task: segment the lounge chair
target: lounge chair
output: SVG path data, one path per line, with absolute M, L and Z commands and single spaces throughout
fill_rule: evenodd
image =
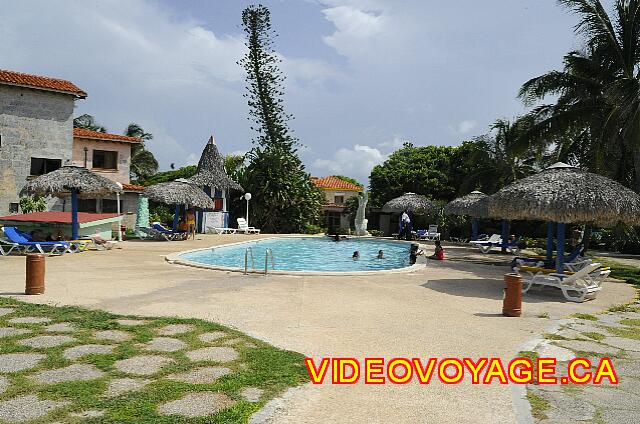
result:
M 237 220 L 238 226 L 237 231 L 245 234 L 259 234 L 261 230 L 254 227 L 249 226 L 244 218 L 237 218 Z
M 169 241 L 173 241 L 174 239 L 167 235 L 151 227 L 138 227 L 137 231 L 137 235 L 143 240 L 152 240 Z
M 527 293 L 532 286 L 536 285 L 556 287 L 561 289 L 565 298 L 570 301 L 575 302 L 583 302 L 595 298 L 601 289 L 601 284 L 609 275 L 611 271 L 607 268 L 600 268 L 601 263 L 591 263 L 574 273 L 559 274 L 550 269 L 522 266 L 517 270 L 523 277 L 523 293 Z
M 152 225 L 152 228 L 165 235 L 173 240 L 184 240 L 188 237 L 188 233 L 184 231 L 175 231 L 167 229 L 163 225 L 158 222 L 154 222 Z
M 216 234 L 237 234 L 235 233 L 239 230 L 235 228 L 221 227 L 214 227 L 214 230 Z
M 571 272 L 577 272 L 585 266 L 593 262 L 590 258 L 583 256 L 584 246 L 578 245 L 564 260 L 564 270 Z M 541 267 L 550 266 L 547 262 L 546 256 L 536 255 L 534 256 L 518 257 L 513 261 L 514 269 L 520 266 L 528 266 Z M 555 264 L 555 258 L 552 258 L 552 259 Z
M 0 226 L 0 256 L 9 256 L 14 250 L 18 253 L 22 253 L 22 246 L 18 243 L 12 242 L 4 236 L 4 228 Z
M 441 234 L 438 230 L 438 226 L 436 225 L 429 225 L 429 228 L 426 234 L 426 239 L 428 240 L 432 240 L 432 241 L 441 239 L 440 238 Z
M 24 249 L 24 253 L 31 253 L 36 251 L 43 254 L 56 255 L 61 255 L 70 250 L 71 245 L 64 241 L 31 241 L 30 236 L 14 227 L 3 227 L 4 234 L 11 243 L 15 243 L 19 245 Z
M 501 236 L 497 234 L 493 234 L 488 240 L 480 240 L 470 241 L 470 243 L 480 249 L 481 253 L 486 254 L 495 248 L 502 248 L 502 240 Z M 507 252 L 517 255 L 520 251 L 520 237 L 515 240 L 511 242 L 507 243 L 506 248 Z

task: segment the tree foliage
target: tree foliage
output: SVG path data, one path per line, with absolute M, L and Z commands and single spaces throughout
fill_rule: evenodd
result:
M 107 133 L 107 129 L 103 126 L 97 123 L 95 119 L 92 115 L 84 114 L 77 117 L 73 119 L 73 128 L 80 128 L 95 131 L 103 132 Z
M 299 142 L 291 133 L 287 122 L 293 117 L 285 113 L 283 101 L 283 85 L 284 77 L 278 66 L 280 61 L 273 47 L 274 32 L 271 26 L 269 10 L 263 6 L 248 6 L 242 13 L 242 27 L 246 35 L 247 54 L 238 62 L 246 70 L 247 92 L 246 96 L 249 108 L 249 119 L 252 123 L 252 128 L 257 134 L 253 141 L 254 147 L 247 155 L 248 164 L 237 180 L 253 196 L 250 221 L 260 226 L 267 232 L 300 232 L 309 224 L 316 223 L 320 216 L 322 193 L 312 182 L 297 154 Z
M 145 148 L 144 144 L 140 144 L 131 146 L 130 179 L 146 179 L 156 174 L 158 170 L 159 165 L 152 152 L 151 152 Z M 144 131 L 142 127 L 135 123 L 130 123 L 125 131 L 124 135 L 138 138 L 144 142 L 148 141 L 153 139 L 153 135 Z
M 46 211 L 47 207 L 44 197 L 34 196 L 26 196 L 19 199 L 19 207 L 21 212 L 24 213 L 42 212 Z
M 145 186 L 148 186 L 160 183 L 168 182 L 176 180 L 181 178 L 185 179 L 191 177 L 196 174 L 197 167 L 194 165 L 189 165 L 175 170 L 159 172 L 148 178 L 134 181 L 138 184 Z

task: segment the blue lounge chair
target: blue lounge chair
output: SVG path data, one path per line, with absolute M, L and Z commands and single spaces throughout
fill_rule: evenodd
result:
M 17 253 L 21 253 L 23 247 L 19 243 L 15 243 L 8 240 L 4 235 L 4 228 L 0 226 L 0 256 L 7 256 L 11 254 L 15 250 Z
M 172 240 L 182 240 L 187 239 L 188 233 L 183 231 L 175 231 L 167 229 L 163 225 L 158 222 L 154 222 L 151 227 L 166 236 Z
M 30 236 L 14 227 L 4 227 L 4 233 L 10 243 L 16 243 L 24 249 L 24 253 L 31 253 L 35 251 L 43 254 L 56 255 L 61 255 L 69 251 L 70 247 L 69 243 L 62 241 L 33 241 Z

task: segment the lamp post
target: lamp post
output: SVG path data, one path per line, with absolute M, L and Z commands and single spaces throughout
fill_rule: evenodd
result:
M 246 214 L 245 219 L 247 223 L 247 226 L 249 226 L 249 200 L 252 198 L 251 193 L 246 193 L 244 194 L 244 198 L 246 201 Z
M 120 192 L 116 192 L 117 211 L 118 219 L 118 232 L 117 230 L 118 237 L 118 241 L 121 242 L 122 240 L 122 220 L 120 204 Z M 118 182 L 115 182 L 122 191 L 123 187 L 122 183 Z

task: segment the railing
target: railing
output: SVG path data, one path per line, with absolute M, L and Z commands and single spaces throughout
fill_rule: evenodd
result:
M 267 248 L 265 252 L 265 264 L 264 273 L 266 276 L 268 272 L 268 268 L 269 258 L 271 258 L 271 269 L 273 270 L 275 266 L 275 261 L 272 249 L 271 248 Z
M 249 255 L 251 258 L 251 263 L 252 271 L 255 270 L 254 255 L 251 247 L 247 247 L 245 251 L 245 263 L 244 274 L 247 275 L 248 273 L 248 263 Z

